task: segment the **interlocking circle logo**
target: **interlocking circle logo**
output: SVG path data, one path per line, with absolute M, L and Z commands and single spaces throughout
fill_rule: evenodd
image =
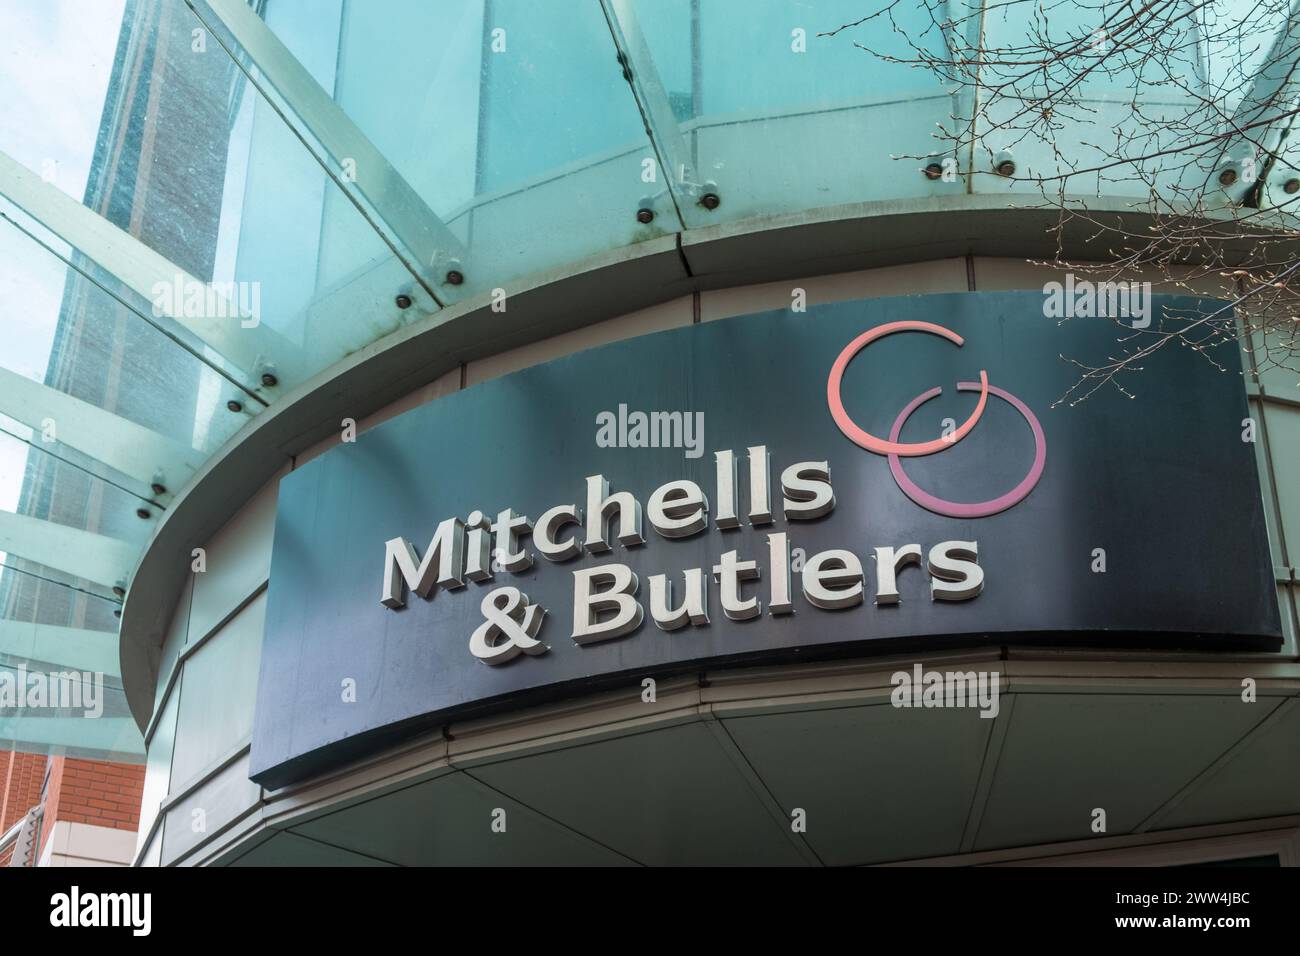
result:
M 936 324 L 918 321 L 899 321 L 878 326 L 860 335 L 847 345 L 835 360 L 827 381 L 827 402 L 833 418 L 840 430 L 854 443 L 874 453 L 888 457 L 891 473 L 903 493 L 918 505 L 940 515 L 959 518 L 979 518 L 1005 511 L 1027 497 L 1041 478 L 1046 459 L 1046 440 L 1039 420 L 1019 398 L 1000 388 L 989 385 L 986 371 L 980 370 L 978 382 L 959 382 L 957 391 L 979 391 L 978 402 L 970 417 L 951 434 L 928 442 L 902 443 L 898 440 L 906 421 L 918 407 L 942 393 L 942 387 L 934 387 L 919 395 L 903 408 L 894 422 L 887 441 L 858 427 L 844 408 L 841 393 L 843 375 L 851 360 L 866 346 L 887 335 L 907 331 L 925 332 L 945 338 L 960 347 L 965 339 L 950 330 Z M 1028 423 L 1035 441 L 1035 459 L 1025 478 L 1007 493 L 984 502 L 962 503 L 941 499 L 920 488 L 903 470 L 900 458 L 930 455 L 954 446 L 976 426 L 984 412 L 990 394 L 1012 405 Z

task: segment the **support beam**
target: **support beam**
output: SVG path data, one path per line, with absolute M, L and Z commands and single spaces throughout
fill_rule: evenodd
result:
M 142 318 L 173 339 L 186 343 L 197 356 L 206 346 L 225 364 L 227 373 L 236 375 L 251 391 L 259 387 L 262 369 L 292 366 L 296 348 L 262 322 L 255 325 L 253 316 L 241 315 L 237 303 L 230 301 L 210 284 L 202 282 L 125 231 L 47 182 L 0 150 L 0 193 L 44 228 L 111 275 L 152 307 L 148 314 L 135 310 Z M 188 293 L 179 299 L 171 291 L 179 288 Z M 203 309 L 193 306 L 201 298 Z
M 4 368 L 0 368 L 0 412 L 33 429 L 40 436 L 49 421 L 53 426 L 55 440 L 84 454 L 147 486 L 158 483 L 173 491 L 179 488 L 203 466 L 206 456 L 183 444 L 105 410 Z
M 680 221 L 688 228 L 710 225 L 716 222 L 698 202 L 706 192 L 718 193 L 718 185 L 703 182 L 692 158 L 692 153 L 673 112 L 670 102 L 635 12 L 633 0 L 599 0 L 610 31 L 660 167 L 660 173 L 669 190 Z
M 0 619 L 0 658 L 6 657 L 10 660 L 40 662 L 56 669 L 64 668 L 103 673 L 106 677 L 119 678 L 120 674 L 118 647 L 118 635 L 114 632 L 89 630 L 78 628 L 4 619 Z
M 447 281 L 453 269 L 470 281 L 475 278 L 462 243 L 271 30 L 244 0 L 185 0 L 198 19 L 225 46 L 224 37 L 230 37 L 256 69 L 248 70 L 236 51 L 226 47 L 226 52 L 288 125 L 429 294 L 442 306 L 460 300 L 459 284 Z
M 109 588 L 123 585 L 134 566 L 140 550 L 129 542 L 29 516 L 0 511 L 0 551 Z

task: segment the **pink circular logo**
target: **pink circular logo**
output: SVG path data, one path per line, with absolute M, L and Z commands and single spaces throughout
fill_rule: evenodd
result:
M 854 443 L 874 453 L 888 457 L 891 473 L 900 488 L 913 502 L 935 513 L 956 518 L 979 518 L 1005 511 L 1028 496 L 1040 479 L 1045 465 L 1046 440 L 1039 420 L 1019 398 L 1000 388 L 989 385 L 986 372 L 981 369 L 979 382 L 958 382 L 957 391 L 979 391 L 979 400 L 971 416 L 949 435 L 922 443 L 900 443 L 898 439 L 907 420 L 916 409 L 942 392 L 942 387 L 934 387 L 918 396 L 905 406 L 894 422 L 887 441 L 860 429 L 845 410 L 841 395 L 842 378 L 849 363 L 867 345 L 887 335 L 904 331 L 920 331 L 946 338 L 959 347 L 965 342 L 961 336 L 939 325 L 917 321 L 899 321 L 878 326 L 858 336 L 844 348 L 834 362 L 827 382 L 827 400 L 832 416 L 840 430 Z M 983 502 L 965 503 L 943 500 L 920 488 L 903 470 L 900 458 L 934 454 L 955 445 L 975 427 L 984 412 L 989 394 L 1009 403 L 1023 416 L 1032 431 L 1035 443 L 1034 460 L 1025 478 L 1005 494 Z

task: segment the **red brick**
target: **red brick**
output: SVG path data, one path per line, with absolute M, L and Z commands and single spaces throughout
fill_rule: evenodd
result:
M 47 829 L 54 820 L 83 823 L 133 831 L 138 827 L 140 805 L 143 793 L 144 767 L 139 765 L 119 764 L 75 758 L 52 758 L 50 792 L 46 808 Z

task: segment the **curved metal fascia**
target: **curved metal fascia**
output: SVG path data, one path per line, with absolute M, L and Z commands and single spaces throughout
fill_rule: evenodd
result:
M 162 645 L 189 568 L 191 549 L 202 545 L 291 458 L 338 431 L 341 418 L 363 419 L 462 364 L 667 301 L 691 292 L 970 255 L 1051 259 L 1059 250 L 1082 261 L 1113 258 L 1114 234 L 1098 235 L 1097 220 L 1104 220 L 1144 236 L 1153 218 L 1136 200 L 1092 197 L 1069 200 L 1071 209 L 1087 212 L 1087 218 L 1064 221 L 1058 206 L 1014 206 L 1015 196 L 965 195 L 950 197 L 856 203 L 694 229 L 607 252 L 506 284 L 508 311 L 492 312 L 490 292 L 424 316 L 358 351 L 292 389 L 228 440 L 177 495 L 156 529 L 133 574 L 122 617 L 119 641 L 122 681 L 134 719 L 143 731 L 151 716 Z M 1243 261 L 1257 244 L 1257 238 L 1239 240 Z

